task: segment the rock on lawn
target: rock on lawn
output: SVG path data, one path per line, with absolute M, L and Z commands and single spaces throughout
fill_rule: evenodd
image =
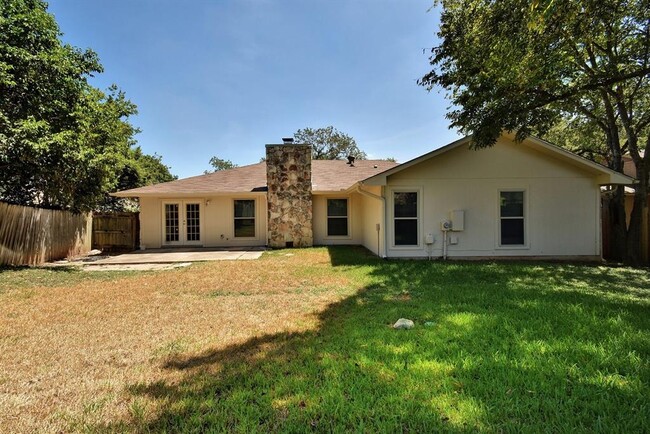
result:
M 393 326 L 394 329 L 410 329 L 414 327 L 414 322 L 411 320 L 403 318 L 400 318 Z

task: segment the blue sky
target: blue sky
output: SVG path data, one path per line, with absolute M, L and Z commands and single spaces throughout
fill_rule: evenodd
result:
M 442 92 L 428 92 L 415 81 L 428 71 L 428 48 L 436 44 L 439 11 L 431 8 L 432 0 L 255 0 L 221 1 L 116 0 L 107 1 L 51 0 L 49 10 L 55 16 L 63 33 L 63 41 L 81 48 L 91 48 L 99 54 L 105 72 L 92 79 L 91 84 L 103 89 L 116 83 L 138 107 L 140 113 L 131 121 L 143 131 L 136 138 L 146 153 L 159 153 L 174 174 L 184 177 L 200 174 L 209 167 L 208 161 L 213 154 L 241 165 L 256 163 L 264 154 L 264 144 L 279 142 L 300 128 L 332 125 L 353 137 L 370 158 L 394 157 L 401 163 L 457 139 L 457 133 L 449 128 L 444 115 L 449 105 Z

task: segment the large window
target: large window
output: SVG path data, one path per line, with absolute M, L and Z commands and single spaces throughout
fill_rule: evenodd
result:
M 165 219 L 165 242 L 169 243 L 172 242 L 176 242 L 180 241 L 179 232 L 180 225 L 179 224 L 179 203 L 168 203 L 164 205 Z
M 348 236 L 348 199 L 327 199 L 327 236 Z
M 234 236 L 237 238 L 241 237 L 244 238 L 251 238 L 255 237 L 255 200 L 234 200 Z
M 418 245 L 418 203 L 417 205 L 418 196 L 418 192 L 394 192 L 393 198 L 394 210 L 394 242 L 396 246 L 401 246 Z
M 525 245 L 525 235 L 524 196 L 524 191 L 500 191 L 500 245 L 505 246 L 521 246 Z

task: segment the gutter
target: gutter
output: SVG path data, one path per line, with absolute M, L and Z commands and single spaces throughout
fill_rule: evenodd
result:
M 378 244 L 378 256 L 385 260 L 387 256 L 386 253 L 386 202 L 385 197 L 377 195 L 373 193 L 366 191 L 361 188 L 364 183 L 360 182 L 356 184 L 355 191 L 360 194 L 380 201 L 382 205 L 382 220 L 381 225 L 383 226 L 383 230 L 381 230 L 381 239 L 383 248 L 382 250 Z M 383 253 L 380 251 L 383 250 Z

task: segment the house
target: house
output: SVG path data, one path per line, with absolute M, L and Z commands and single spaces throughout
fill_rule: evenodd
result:
M 118 192 L 115 197 L 139 197 L 141 209 L 141 241 L 148 248 L 195 245 L 207 247 L 236 246 L 298 247 L 315 245 L 358 244 L 383 257 L 425 258 L 446 256 L 454 258 L 519 257 L 593 260 L 601 257 L 600 185 L 630 184 L 630 178 L 534 137 L 515 144 L 514 135 L 504 134 L 491 149 L 475 150 L 469 148 L 469 136 L 402 164 L 379 160 L 351 161 L 311 161 L 311 147 L 289 142 L 266 146 L 266 162 L 150 186 Z

